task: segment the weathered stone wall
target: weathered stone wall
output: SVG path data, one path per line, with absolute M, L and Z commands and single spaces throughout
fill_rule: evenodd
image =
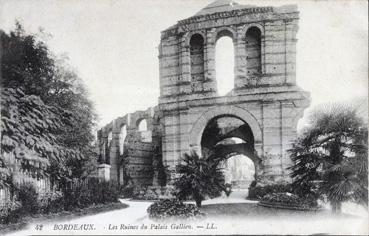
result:
M 310 104 L 309 93 L 303 91 L 297 86 L 295 81 L 296 46 L 299 14 L 295 6 L 271 7 L 254 7 L 235 5 L 204 8 L 199 14 L 182 21 L 162 32 L 159 48 L 160 91 L 159 106 L 155 108 L 128 114 L 113 121 L 99 132 L 99 151 L 111 165 L 111 178 L 125 182 L 122 178 L 121 160 L 125 155 L 119 155 L 119 135 L 122 124 L 127 126 L 127 137 L 125 141 L 126 158 L 131 161 L 126 171 L 136 183 L 150 184 L 153 150 L 160 145 L 164 165 L 168 165 L 172 172 L 184 153 L 194 150 L 201 154 L 201 136 L 207 124 L 214 118 L 225 115 L 238 117 L 249 125 L 253 134 L 255 153 L 262 161 L 256 172 L 259 181 L 289 181 L 287 169 L 291 162 L 286 151 L 290 148 L 291 142 L 296 136 L 297 121 L 302 117 L 304 109 Z M 225 96 L 218 96 L 215 66 L 215 48 L 217 40 L 223 36 L 228 36 L 233 39 L 235 56 L 235 76 L 234 89 Z M 148 131 L 144 133 L 137 131 L 138 123 L 143 118 L 147 119 Z M 153 142 L 148 142 L 150 135 Z
M 100 147 L 98 151 L 101 156 L 102 162 L 106 164 L 107 154 L 110 161 L 107 163 L 110 164 L 110 179 L 113 180 L 119 181 L 120 184 L 126 184 L 129 180 L 132 184 L 139 185 L 151 185 L 153 172 L 152 163 L 153 154 L 155 145 L 159 145 L 157 140 L 160 135 L 159 114 L 157 107 L 150 108 L 145 111 L 139 111 L 125 115 L 114 120 L 99 131 L 98 147 Z M 147 131 L 138 131 L 139 123 L 144 120 L 147 122 Z M 109 146 L 107 147 L 109 132 L 112 132 L 112 139 Z M 126 136 L 122 137 L 122 127 L 126 126 Z M 122 144 L 122 138 L 124 138 L 123 145 Z
M 298 18 L 298 10 L 293 6 L 285 7 L 257 7 L 193 17 L 180 21 L 174 26 L 162 32 L 161 44 L 159 46 L 160 84 L 161 91 L 159 103 L 175 102 L 180 95 L 180 100 L 196 99 L 216 96 L 215 48 L 216 42 L 221 36 L 226 35 L 232 37 L 235 49 L 235 92 L 243 92 L 238 90 L 248 89 L 255 87 L 277 85 L 295 85 L 296 38 Z M 204 40 L 204 79 L 200 91 L 191 90 L 191 70 L 190 43 L 193 35 L 201 35 Z M 256 42 L 246 37 L 248 32 L 252 32 L 254 28 L 260 32 L 260 52 L 255 52 Z M 258 76 L 251 70 L 257 54 L 260 54 L 261 70 Z M 255 50 L 251 55 L 246 51 Z
M 309 105 L 309 94 L 303 91 L 295 85 L 296 36 L 298 25 L 298 12 L 295 6 L 283 7 L 252 7 L 226 12 L 216 12 L 211 14 L 195 16 L 181 21 L 163 32 L 159 49 L 160 73 L 160 88 L 159 108 L 163 113 L 164 132 L 163 137 L 163 160 L 173 169 L 183 154 L 193 149 L 200 153 L 201 148 L 200 143 L 202 133 L 207 123 L 215 117 L 225 115 L 235 115 L 249 124 L 255 137 L 255 149 L 258 155 L 262 160 L 263 167 L 258 174 L 261 179 L 276 181 L 288 180 L 287 168 L 291 163 L 286 151 L 290 147 L 290 143 L 296 136 L 296 129 L 298 120 L 303 114 L 304 109 Z M 221 97 L 217 95 L 215 72 L 215 49 L 216 41 L 225 34 L 233 39 L 235 50 L 235 82 L 233 91 L 226 96 Z M 197 83 L 195 91 L 193 87 L 192 66 L 191 41 L 192 37 L 202 35 L 204 42 L 203 49 L 204 57 L 204 78 L 201 85 Z

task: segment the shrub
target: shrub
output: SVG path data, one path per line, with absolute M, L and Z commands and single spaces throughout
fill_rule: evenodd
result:
M 119 195 L 125 198 L 132 198 L 134 194 L 134 186 L 130 185 L 125 185 L 127 186 L 122 186 L 119 191 Z
M 147 210 L 148 214 L 151 219 L 167 219 L 172 217 L 189 219 L 194 218 L 202 217 L 204 214 L 200 212 L 199 208 L 196 205 L 192 204 L 186 204 L 181 201 L 177 199 L 164 199 L 166 200 L 161 200 L 152 204 Z
M 317 206 L 317 201 L 311 198 L 304 199 L 294 194 L 288 193 L 272 193 L 266 195 L 262 198 L 262 202 L 273 203 L 295 207 L 308 208 L 316 208 Z
M 116 182 L 114 181 L 101 181 L 100 184 L 103 193 L 102 196 L 101 203 L 117 202 L 119 197 L 118 186 Z
M 153 189 L 147 188 L 139 191 L 139 193 L 134 196 L 135 199 L 144 200 L 158 200 L 160 197 L 160 193 L 158 193 Z
M 280 185 L 276 185 L 256 186 L 250 186 L 249 189 L 249 193 L 248 198 L 251 199 L 262 199 L 265 195 L 275 193 L 281 193 L 292 192 L 292 188 L 290 184 L 278 184 Z
M 40 206 L 38 200 L 38 194 L 35 189 L 33 185 L 29 184 L 30 185 L 22 185 L 19 187 L 18 194 L 19 201 L 20 201 L 22 205 L 22 210 L 25 212 L 23 213 L 35 214 L 39 212 Z
M 178 199 L 183 200 L 191 198 L 195 201 L 197 206 L 201 208 L 201 202 L 208 197 L 212 198 L 220 196 L 221 192 L 225 190 L 225 183 L 224 176 L 222 170 L 219 166 L 219 162 L 214 160 L 212 157 L 200 158 L 196 152 L 192 152 L 189 154 L 185 152 L 182 162 L 176 166 L 179 177 L 175 179 L 173 184 L 176 190 L 175 194 Z
M 112 181 L 102 181 L 97 178 L 93 178 L 86 180 L 75 180 L 69 184 L 63 189 L 64 199 L 64 206 L 66 210 L 71 209 L 76 207 L 83 208 L 93 204 L 105 203 L 118 201 L 118 187 L 116 183 Z
M 228 198 L 229 196 L 232 192 L 232 185 L 228 183 L 226 184 L 225 185 L 225 193 Z
M 48 192 L 39 196 L 39 202 L 42 214 L 43 213 L 48 213 L 52 212 L 53 213 L 62 211 L 64 208 L 64 201 L 63 194 L 60 192 Z
M 21 209 L 21 203 L 19 202 L 13 201 L 4 202 L 0 209 L 0 224 L 4 224 L 15 223 L 18 221 L 22 214 Z

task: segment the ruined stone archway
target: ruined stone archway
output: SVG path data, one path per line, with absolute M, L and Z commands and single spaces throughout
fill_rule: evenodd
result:
M 201 133 L 201 141 L 198 150 L 202 157 L 206 158 L 210 158 L 215 161 L 221 163 L 227 162 L 227 159 L 238 155 L 247 157 L 252 163 L 255 168 L 254 173 L 254 180 L 258 179 L 259 173 L 262 173 L 262 160 L 258 155 L 255 149 L 255 140 L 253 132 L 248 123 L 243 119 L 233 114 L 222 114 L 210 119 Z
M 220 1 L 210 4 L 194 15 L 180 21 L 161 32 L 159 49 L 160 94 L 158 106 L 149 109 L 128 114 L 120 121 L 127 124 L 127 133 L 135 134 L 132 142 L 139 143 L 132 152 L 132 157 L 140 160 L 140 164 L 132 165 L 135 173 L 142 173 L 150 167 L 150 156 L 152 156 L 152 144 L 161 145 L 162 162 L 175 174 L 175 167 L 185 153 L 194 150 L 201 156 L 201 136 L 208 122 L 215 117 L 222 116 L 238 117 L 250 126 L 253 136 L 253 147 L 245 150 L 262 160 L 262 180 L 276 182 L 289 180 L 288 169 L 292 162 L 287 152 L 296 136 L 297 118 L 301 117 L 305 108 L 310 104 L 310 94 L 296 85 L 296 48 L 299 14 L 296 6 L 260 7 Z M 224 96 L 219 96 L 216 75 L 216 39 L 225 35 L 232 36 L 234 47 L 234 88 Z M 136 135 L 137 131 L 136 121 L 143 118 L 147 119 L 148 136 Z M 105 151 L 103 147 L 112 124 L 108 124 L 102 131 L 99 139 L 101 156 Z M 110 174 L 116 180 L 116 148 L 110 150 L 112 170 Z M 162 127 L 158 130 L 158 124 L 152 124 L 151 119 L 155 115 L 159 117 Z M 242 138 L 244 130 L 239 129 L 228 136 Z M 135 177 L 136 183 L 143 183 L 141 174 Z M 152 143 L 143 141 L 151 139 Z
M 208 110 L 201 115 L 194 124 L 190 132 L 189 138 L 190 144 L 190 149 L 196 151 L 201 156 L 201 138 L 204 130 L 208 123 L 213 119 L 217 117 L 226 115 L 229 116 L 233 116 L 238 118 L 248 124 L 253 134 L 254 138 L 254 147 L 256 152 L 260 153 L 261 149 L 262 139 L 262 135 L 261 128 L 256 118 L 250 113 L 246 110 L 235 106 L 223 106 L 219 107 L 215 107 Z

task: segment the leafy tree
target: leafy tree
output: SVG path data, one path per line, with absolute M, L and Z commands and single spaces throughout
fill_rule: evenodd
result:
M 50 52 L 45 42 L 41 40 L 39 35 L 27 34 L 19 23 L 16 23 L 16 28 L 8 34 L 0 31 L 2 48 L 0 55 L 2 59 L 1 74 L 1 130 L 1 158 L 4 169 L 12 157 L 20 160 L 22 168 L 30 170 L 37 175 L 49 175 L 52 181 L 58 181 L 62 178 L 70 178 L 83 177 L 92 170 L 88 166 L 94 166 L 96 157 L 93 145 L 94 136 L 92 132 L 96 119 L 92 104 L 82 81 L 77 75 L 67 64 L 67 58 L 58 58 Z
M 177 166 L 177 172 L 180 176 L 175 180 L 174 185 L 177 190 L 176 195 L 180 200 L 184 200 L 190 197 L 195 200 L 197 206 L 201 208 L 201 202 L 207 197 L 214 197 L 219 196 L 220 192 L 225 190 L 225 181 L 222 169 L 218 167 L 220 162 L 215 161 L 211 158 L 203 157 L 205 158 L 200 158 L 195 152 L 191 152 L 191 154 L 184 154 L 183 162 Z
M 54 60 L 49 51 L 46 44 L 42 41 L 38 41 L 36 35 L 26 34 L 23 28 L 18 21 L 16 24 L 16 29 L 8 34 L 1 32 L 1 41 L 2 49 L 1 53 L 2 59 L 2 67 L 1 65 L 2 78 L 1 83 L 3 88 L 18 88 L 23 90 L 26 94 L 30 94 L 40 96 L 42 100 L 46 100 L 45 96 L 50 90 L 51 83 L 50 83 L 54 73 Z
M 291 168 L 293 181 L 293 186 L 296 192 L 305 197 L 326 197 L 331 204 L 333 212 L 340 212 L 342 202 L 352 200 L 367 204 L 368 198 L 367 194 L 368 190 L 367 173 L 367 127 L 365 127 L 363 122 L 356 114 L 355 109 L 349 106 L 339 105 L 330 105 L 315 111 L 310 117 L 310 124 L 301 137 L 296 140 L 290 152 L 294 164 Z

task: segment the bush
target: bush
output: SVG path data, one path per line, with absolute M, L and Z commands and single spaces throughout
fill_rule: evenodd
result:
M 21 204 L 20 202 L 12 201 L 8 201 L 10 202 L 3 203 L 0 209 L 0 224 L 3 224 L 16 223 L 22 215 Z
M 173 195 L 174 189 L 170 187 L 149 186 L 148 186 L 146 187 L 141 187 L 135 188 L 134 192 L 133 193 L 133 198 L 139 200 L 155 200 L 166 199 L 170 199 L 174 197 Z
M 273 193 L 265 195 L 262 199 L 262 202 L 273 203 L 295 207 L 308 208 L 315 208 L 319 205 L 317 205 L 317 201 L 311 198 L 306 198 L 308 199 L 301 198 L 294 194 L 288 193 Z
M 154 189 L 146 188 L 147 189 L 142 189 L 135 192 L 139 192 L 134 195 L 135 200 L 136 199 L 141 200 L 158 200 L 160 197 L 160 193 L 157 193 Z
M 192 204 L 186 204 L 181 201 L 177 199 L 164 199 L 166 200 L 161 200 L 152 204 L 147 210 L 148 214 L 149 214 L 149 218 L 154 219 L 168 219 L 172 217 L 179 218 L 183 218 L 188 219 L 202 217 L 204 214 L 200 212 L 199 208 L 196 205 Z
M 127 186 L 122 186 L 119 191 L 119 195 L 125 198 L 132 198 L 134 195 L 134 186 L 130 185 L 125 185 Z
M 259 200 L 263 198 L 265 195 L 275 193 L 285 193 L 287 192 L 291 193 L 292 192 L 292 188 L 290 184 L 278 184 L 280 185 L 276 185 L 256 186 L 250 186 L 249 189 L 249 193 L 248 198 L 251 199 L 255 199 Z
M 228 198 L 229 196 L 232 192 L 232 185 L 228 183 L 226 184 L 225 185 L 225 193 Z
M 60 192 L 49 192 L 42 194 L 39 198 L 40 206 L 42 214 L 43 213 L 52 213 L 59 212 L 63 210 L 64 210 L 64 198 L 62 193 Z
M 105 203 L 114 202 L 118 201 L 119 194 L 118 191 L 118 187 L 116 183 L 112 181 L 102 181 L 97 178 L 91 178 L 91 179 L 80 181 L 82 180 L 75 180 L 67 185 L 63 190 L 64 198 L 64 208 L 67 210 L 75 208 L 84 208 L 93 204 Z
M 183 200 L 191 198 L 195 201 L 197 206 L 201 208 L 201 202 L 208 197 L 213 198 L 220 196 L 221 192 L 225 190 L 225 182 L 224 175 L 222 170 L 219 166 L 219 161 L 215 160 L 212 156 L 201 158 L 196 152 L 192 152 L 189 154 L 185 152 L 182 162 L 176 166 L 178 175 L 173 184 L 176 190 L 175 194 L 178 199 Z
M 40 206 L 38 199 L 38 194 L 35 189 L 33 185 L 29 184 L 30 185 L 21 185 L 18 191 L 18 198 L 22 205 L 22 210 L 23 210 L 25 214 L 35 214 L 39 212 Z

